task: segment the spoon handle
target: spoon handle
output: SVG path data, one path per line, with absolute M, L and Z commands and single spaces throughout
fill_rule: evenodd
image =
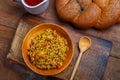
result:
M 75 74 L 77 69 L 82 56 L 83 52 L 80 52 L 77 60 L 74 67 L 72 74 L 70 78 L 70 80 L 73 80 Z

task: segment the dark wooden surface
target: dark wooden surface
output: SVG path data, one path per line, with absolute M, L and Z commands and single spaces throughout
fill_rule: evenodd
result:
M 26 11 L 24 10 L 21 4 L 17 3 L 12 0 L 0 0 L 0 24 L 3 25 L 11 27 L 16 28 L 21 17 Z
M 21 5 L 17 3 L 13 2 L 13 0 L 0 0 L 0 80 L 24 80 L 24 78 L 23 78 L 18 74 L 16 74 L 16 72 L 10 69 L 9 66 L 6 66 L 7 62 L 6 64 L 6 56 L 10 47 L 12 39 L 13 39 L 14 34 L 16 30 L 16 28 L 21 17 L 25 12 Z
M 25 11 L 22 6 L 17 3 L 15 3 L 11 0 L 0 0 L 0 32 L 0 71 L 0 80 L 25 80 L 18 73 L 13 70 L 11 70 L 12 66 L 16 66 L 17 67 L 15 64 L 11 66 L 7 65 L 10 64 L 6 61 L 6 57 L 11 44 L 18 24 L 21 17 L 25 12 Z M 105 71 L 104 75 L 103 80 L 120 80 L 120 48 L 120 30 L 120 24 L 115 24 L 117 25 L 114 25 L 110 28 L 106 30 L 102 31 L 100 31 L 90 28 L 92 29 L 84 30 L 79 30 L 83 33 L 86 33 L 99 38 L 105 39 L 112 42 L 112 49 L 109 58 L 107 66 L 105 70 Z M 45 14 L 46 15 L 50 15 L 49 16 L 47 20 L 49 21 L 49 17 L 53 19 L 57 18 L 56 17 L 56 13 L 53 12 L 55 11 L 54 4 L 54 0 L 51 0 L 50 6 L 47 12 L 50 12 L 42 15 L 44 19 Z M 20 74 L 22 74 L 23 71 L 22 70 Z M 37 17 L 39 16 L 40 18 L 40 15 L 37 15 Z M 30 20 L 33 21 L 35 20 Z M 68 22 L 67 24 L 69 24 Z

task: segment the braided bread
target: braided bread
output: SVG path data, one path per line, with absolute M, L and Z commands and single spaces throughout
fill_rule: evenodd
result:
M 114 24 L 119 23 L 120 23 L 120 0 L 56 0 L 56 6 L 57 12 L 60 18 L 61 18 L 66 21 L 71 22 L 76 26 L 79 28 L 83 28 L 88 29 L 86 28 L 94 27 L 98 29 L 104 29 L 108 28 Z

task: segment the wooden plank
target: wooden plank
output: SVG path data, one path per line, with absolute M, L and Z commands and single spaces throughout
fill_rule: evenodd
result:
M 6 56 L 10 46 L 12 40 L 15 32 L 15 29 L 9 28 L 5 26 L 0 25 L 0 80 L 17 80 L 15 79 L 20 80 L 25 80 L 18 74 L 17 74 L 8 67 L 10 66 L 6 66 L 7 62 L 6 64 Z
M 0 51 L 1 55 L 4 55 L 4 56 L 0 56 L 0 59 L 4 59 L 5 57 L 5 51 L 9 48 L 7 47 L 10 47 L 10 43 L 14 35 L 15 30 L 13 29 L 8 28 L 4 26 L 0 25 Z
M 21 7 L 20 3 L 15 2 L 12 0 L 0 0 L 0 24 L 11 27 L 16 28 L 22 15 L 26 12 L 22 6 Z
M 78 45 L 79 38 L 83 36 L 87 36 L 91 37 L 92 41 L 92 47 L 83 55 L 82 60 L 77 71 L 75 78 L 75 80 L 79 80 L 81 77 L 81 80 L 101 80 L 104 74 L 104 70 L 106 66 L 109 55 L 112 45 L 110 41 L 108 41 L 91 36 L 83 33 L 75 28 L 71 27 L 71 25 L 67 24 L 56 19 L 56 20 L 52 18 L 52 19 L 46 16 L 46 17 L 42 15 L 42 17 L 31 16 L 31 15 L 26 14 L 21 20 L 19 24 L 14 38 L 13 41 L 10 51 L 7 57 L 10 60 L 12 60 L 16 62 L 26 66 L 23 60 L 21 53 L 21 46 L 23 39 L 28 31 L 34 26 L 41 23 L 50 22 L 58 24 L 62 26 L 68 31 L 72 38 L 74 42 L 75 48 L 75 54 L 73 59 L 69 67 L 59 74 L 54 76 L 55 77 L 62 78 L 60 79 L 65 79 L 69 80 L 72 71 L 78 55 L 79 54 Z M 26 71 L 30 73 L 32 72 Z M 36 76 L 35 74 L 34 77 Z
M 109 60 L 107 67 L 105 71 L 104 77 L 103 80 L 120 80 L 120 59 L 114 57 L 110 57 Z
M 9 44 L 11 41 L 14 35 L 15 31 L 14 29 L 8 28 L 5 26 L 0 25 L 0 49 L 2 50 L 3 49 L 4 51 L 4 47 L 5 49 L 8 45 L 6 44 Z

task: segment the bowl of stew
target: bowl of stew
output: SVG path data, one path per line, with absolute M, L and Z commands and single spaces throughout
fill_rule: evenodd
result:
M 74 53 L 74 47 L 73 42 L 68 32 L 61 26 L 57 24 L 51 23 L 42 23 L 44 24 L 40 24 L 32 28 L 26 35 L 23 41 L 22 46 L 22 55 L 25 62 L 28 67 L 33 71 L 41 75 L 53 75 L 57 74 L 61 72 L 65 69 L 67 68 L 71 61 L 73 57 Z

